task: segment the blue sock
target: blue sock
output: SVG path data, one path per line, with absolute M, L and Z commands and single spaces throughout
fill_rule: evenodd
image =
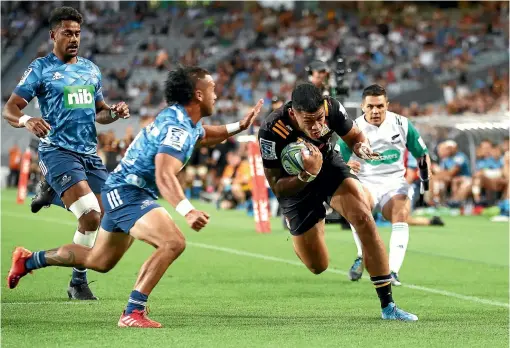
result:
M 126 314 L 129 314 L 133 312 L 133 310 L 138 310 L 142 311 L 145 310 L 147 299 L 148 301 L 148 295 L 146 295 L 136 290 L 133 290 L 128 301 L 128 304 L 125 311 Z
M 82 284 L 87 283 L 87 269 L 75 268 L 73 268 L 71 283 L 71 285 L 78 285 Z
M 25 261 L 25 266 L 27 270 L 28 271 L 29 271 L 45 267 L 49 266 L 47 265 L 45 258 L 45 251 L 37 251 L 39 252 L 34 252 L 30 258 Z

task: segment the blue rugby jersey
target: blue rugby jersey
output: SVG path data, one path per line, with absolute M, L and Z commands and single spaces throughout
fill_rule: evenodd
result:
M 153 122 L 139 132 L 127 150 L 123 158 L 117 167 L 109 176 L 102 191 L 127 185 L 132 185 L 144 189 L 155 198 L 159 197 L 155 174 L 155 158 L 158 153 L 166 153 L 180 160 L 184 166 L 192 155 L 196 142 L 205 136 L 205 131 L 200 121 L 195 126 L 181 105 L 174 105 L 161 111 Z
M 460 169 L 458 176 L 471 176 L 471 170 L 468 157 L 462 152 L 457 152 L 456 154 L 450 157 L 441 160 L 440 165 L 441 169 L 445 170 L 449 170 L 458 165 Z
M 503 162 L 492 157 L 487 157 L 489 158 L 484 158 L 476 160 L 476 166 L 477 170 L 490 169 L 499 169 L 503 167 Z
M 33 61 L 25 72 L 14 92 L 29 102 L 36 96 L 39 102 L 42 118 L 49 123 L 52 129 L 48 136 L 40 140 L 39 151 L 49 151 L 57 147 L 83 154 L 95 154 L 97 150 L 97 138 L 95 122 L 96 116 L 96 110 L 95 103 L 103 100 L 102 89 L 102 77 L 99 68 L 92 62 L 81 57 L 77 57 L 77 62 L 73 64 L 66 64 L 59 60 L 53 52 L 46 56 Z

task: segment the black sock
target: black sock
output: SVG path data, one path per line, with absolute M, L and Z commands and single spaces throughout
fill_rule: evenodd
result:
M 384 308 L 388 306 L 388 304 L 394 302 L 392 297 L 391 286 L 391 275 L 387 275 L 385 276 L 379 276 L 371 277 L 372 282 L 376 288 L 377 293 L 381 303 L 381 308 Z

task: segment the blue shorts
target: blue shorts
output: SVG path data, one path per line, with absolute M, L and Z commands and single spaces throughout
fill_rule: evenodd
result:
M 131 229 L 139 219 L 153 209 L 160 206 L 152 196 L 144 190 L 134 186 L 127 185 L 114 188 L 104 186 L 101 195 L 104 208 L 104 215 L 101 222 L 101 228 L 109 232 L 123 232 L 128 234 Z
M 65 191 L 80 181 L 87 181 L 89 186 L 94 193 L 99 194 L 104 183 L 109 175 L 99 156 L 95 155 L 89 155 L 81 154 L 60 148 L 47 151 L 39 151 L 40 167 L 42 172 L 50 186 L 55 190 L 60 198 Z

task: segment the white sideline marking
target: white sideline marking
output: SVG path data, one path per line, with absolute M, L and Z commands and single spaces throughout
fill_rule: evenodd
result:
M 59 304 L 70 305 L 93 305 L 99 302 L 93 301 L 80 301 L 71 300 L 67 301 L 51 301 L 29 302 L 2 302 L 1 304 L 2 306 L 7 305 L 55 305 Z
M 188 245 L 200 248 L 214 250 L 241 256 L 243 256 L 292 265 L 302 267 L 304 267 L 301 262 L 250 252 L 229 248 L 194 242 L 187 242 Z M 510 304 L 477 297 L 464 295 L 444 290 L 431 288 L 410 284 L 404 284 L 401 286 L 419 291 L 426 292 L 472 302 L 499 307 L 510 308 Z M 76 226 L 76 222 L 64 221 L 58 219 L 46 218 L 42 218 L 25 214 L 3 211 L 2 215 L 27 219 L 50 222 L 69 225 Z M 49 304 L 63 304 L 76 303 L 74 302 L 49 302 L 12 302 L 2 303 L 2 305 L 7 304 L 13 305 L 16 304 L 22 305 Z M 344 275 L 347 276 L 349 272 L 329 267 L 327 272 Z M 365 275 L 363 279 L 369 279 Z M 75 304 L 84 303 L 80 301 Z
M 510 308 L 510 304 L 476 297 L 463 295 L 448 291 L 437 289 L 435 289 L 406 283 L 401 286 L 420 291 L 432 293 L 454 298 L 475 302 L 488 305 Z M 233 254 L 243 256 L 284 263 L 297 266 L 304 267 L 302 263 L 297 261 L 293 261 L 275 257 L 228 248 L 206 244 L 191 242 L 187 242 L 188 245 L 199 247 L 201 248 L 215 250 Z M 326 272 L 344 275 L 347 276 L 349 272 L 329 267 Z M 364 276 L 363 279 L 369 279 L 369 277 Z

